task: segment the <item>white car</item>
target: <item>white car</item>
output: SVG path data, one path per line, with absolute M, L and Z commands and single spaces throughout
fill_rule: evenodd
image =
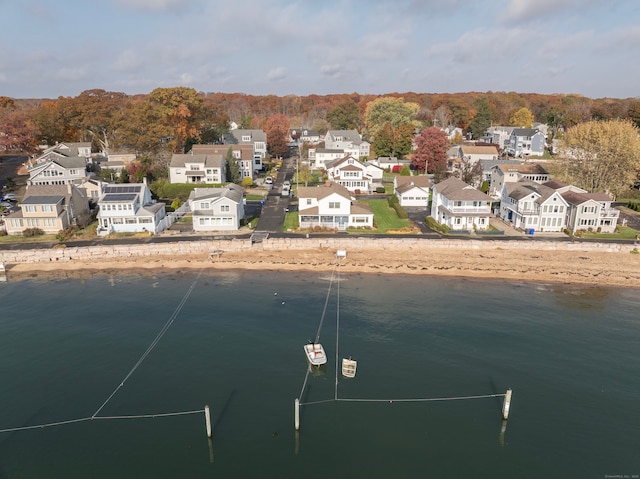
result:
M 15 194 L 13 193 L 7 193 L 3 195 L 3 200 L 6 201 L 17 201 L 17 198 Z

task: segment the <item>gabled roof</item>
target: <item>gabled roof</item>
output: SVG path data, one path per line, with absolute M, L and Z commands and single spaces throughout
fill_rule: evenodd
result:
M 331 182 L 327 185 L 312 187 L 299 187 L 297 194 L 298 198 L 315 198 L 319 200 L 331 195 L 332 194 L 337 194 L 351 200 L 351 194 L 348 189 L 336 183 Z
M 213 154 L 209 155 L 205 154 L 173 154 L 171 161 L 170 166 L 175 168 L 180 167 L 185 167 L 187 163 L 198 163 L 202 164 L 206 167 L 217 168 L 221 168 L 224 164 L 224 157 L 220 154 Z
M 498 150 L 496 146 L 483 146 L 467 145 L 463 145 L 459 147 L 463 155 L 479 154 L 498 155 Z
M 459 179 L 454 177 L 451 177 L 433 186 L 437 192 L 443 196 L 451 200 L 470 201 L 476 200 L 479 201 L 492 201 L 491 197 L 471 186 Z
M 556 190 L 547 186 L 530 181 L 523 180 L 518 182 L 506 184 L 508 196 L 516 200 L 522 199 L 532 194 L 535 194 L 537 203 L 542 203 L 545 201 L 556 192 Z
M 33 205 L 50 204 L 54 204 L 63 203 L 65 199 L 65 196 L 46 196 L 35 195 L 25 198 L 21 203 L 21 205 Z
M 431 188 L 431 177 L 422 175 L 423 176 L 396 176 L 395 181 L 398 188 L 405 186 L 405 185 L 416 186 L 423 188 Z
M 575 205 L 579 205 L 586 202 L 590 201 L 594 201 L 599 203 L 604 202 L 609 202 L 613 200 L 608 194 L 604 193 L 581 193 L 573 191 L 568 191 L 560 195 L 569 203 Z
M 237 203 L 241 203 L 243 198 L 244 190 L 241 186 L 234 184 L 230 184 L 220 188 L 195 188 L 190 195 L 189 200 L 196 201 L 206 199 L 215 200 L 223 198 L 227 198 Z
M 327 169 L 332 168 L 337 168 L 339 167 L 343 170 L 348 170 L 348 169 L 361 171 L 366 167 L 350 155 L 347 156 L 328 161 L 326 164 Z M 352 160 L 351 164 L 348 160 Z M 354 165 L 360 165 L 358 166 Z
M 342 137 L 345 141 L 358 142 L 362 141 L 360 135 L 357 130 L 353 129 L 351 130 L 331 130 L 327 131 L 327 135 L 329 135 L 333 138 L 338 137 Z
M 532 128 L 514 128 L 512 131 L 512 135 L 529 137 L 533 136 L 537 133 L 539 133 L 539 130 Z
M 259 141 L 266 142 L 267 138 L 266 134 L 263 130 L 255 129 L 236 129 L 231 131 L 227 134 L 223 135 L 223 139 L 225 143 L 247 143 L 242 140 L 243 136 L 251 136 L 250 144 Z
M 517 172 L 523 174 L 548 174 L 548 172 L 540 165 L 536 163 L 522 163 L 520 164 L 499 164 L 495 167 L 506 173 L 509 172 Z
M 210 155 L 219 154 L 225 157 L 229 149 L 233 151 L 240 151 L 241 159 L 247 160 L 252 158 L 253 152 L 253 145 L 249 144 L 227 144 L 223 145 L 215 144 L 193 144 L 189 154 L 194 156 L 199 155 Z
M 417 188 L 426 192 L 430 191 L 428 186 L 422 186 L 411 183 L 407 183 L 397 187 L 396 190 L 401 194 Z

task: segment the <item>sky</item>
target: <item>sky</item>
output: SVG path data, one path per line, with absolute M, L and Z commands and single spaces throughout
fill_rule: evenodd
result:
M 521 93 L 578 94 L 593 98 L 634 98 L 640 96 L 640 0 L 631 0 L 277 0 L 0 0 L 0 96 L 19 98 L 41 98 L 74 97 L 87 90 L 98 89 L 129 94 L 148 93 L 160 87 L 190 86 L 198 91 L 277 96 L 344 93 L 381 94 L 398 92 L 439 93 L 510 91 Z

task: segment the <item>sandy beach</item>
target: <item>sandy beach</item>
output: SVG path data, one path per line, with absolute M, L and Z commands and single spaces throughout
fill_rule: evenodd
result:
M 349 250 L 346 257 L 339 260 L 342 273 L 423 275 L 527 282 L 562 283 L 640 288 L 640 254 L 616 252 L 523 250 L 497 248 L 486 250 L 433 248 L 425 251 L 397 251 L 386 249 Z M 7 265 L 7 274 L 10 280 L 35 279 L 87 278 L 98 274 L 125 274 L 146 275 L 187 272 L 195 270 L 235 270 L 306 271 L 332 271 L 338 262 L 335 251 L 325 248 L 305 250 L 224 251 L 219 255 L 192 255 L 141 257 L 85 261 L 76 260 L 52 263 L 24 263 Z

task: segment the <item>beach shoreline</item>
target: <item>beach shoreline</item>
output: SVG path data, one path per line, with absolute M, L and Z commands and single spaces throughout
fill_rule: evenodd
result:
M 342 273 L 421 275 L 435 277 L 451 277 L 545 283 L 560 283 L 635 288 L 640 288 L 640 255 L 626 252 L 560 251 L 536 249 L 532 243 L 531 248 L 523 249 L 473 249 L 433 248 L 416 251 L 397 249 L 347 249 L 345 258 L 337 258 L 335 249 L 329 248 L 221 251 L 214 253 L 117 257 L 106 257 L 102 259 L 70 259 L 65 261 L 33 262 L 5 264 L 8 281 L 36 279 L 48 280 L 92 277 L 96 275 L 114 275 L 131 274 L 149 276 L 167 273 L 226 270 L 294 272 L 305 271 L 332 271 L 339 262 Z

